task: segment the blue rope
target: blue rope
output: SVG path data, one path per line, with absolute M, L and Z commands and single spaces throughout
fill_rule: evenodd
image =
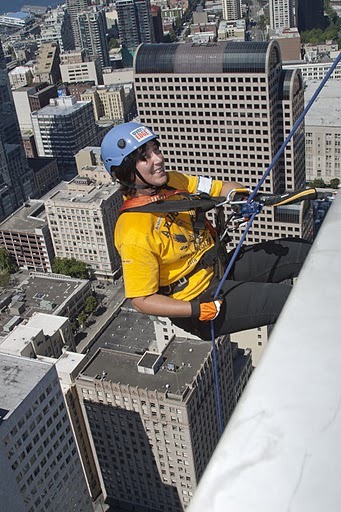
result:
M 246 204 L 249 205 L 253 200 L 262 185 L 279 159 L 282 153 L 290 141 L 323 88 L 333 72 L 341 60 L 341 52 L 333 63 L 317 89 L 301 114 L 293 126 L 289 134 L 283 143 L 257 185 L 249 196 Z M 214 372 L 218 418 L 219 431 L 220 435 L 223 433 L 223 421 L 220 390 L 217 348 L 215 341 L 215 337 L 214 320 L 210 320 Z M 214 299 L 216 299 L 219 295 L 223 285 L 229 274 L 235 261 L 238 256 L 242 246 L 256 216 L 263 209 L 261 204 L 258 209 L 252 213 L 239 242 L 215 292 Z

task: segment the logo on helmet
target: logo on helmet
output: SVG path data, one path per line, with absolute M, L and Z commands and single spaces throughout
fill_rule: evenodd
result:
M 129 133 L 139 142 L 140 142 L 149 137 L 153 135 L 153 133 L 146 127 L 143 126 L 138 128 Z

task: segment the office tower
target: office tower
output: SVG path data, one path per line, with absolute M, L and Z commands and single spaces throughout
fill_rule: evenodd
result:
M 59 83 L 61 78 L 59 66 L 59 59 L 60 51 L 58 43 L 43 43 L 40 47 L 37 59 L 37 62 L 34 73 L 35 75 L 34 82 L 49 82 L 50 84 L 54 84 Z
M 79 30 L 81 46 L 89 55 L 92 61 L 99 57 L 102 67 L 110 66 L 108 45 L 106 35 L 107 31 L 106 20 L 104 11 L 99 11 L 95 5 L 94 7 L 83 12 L 78 15 Z
M 67 9 L 70 15 L 75 48 L 78 49 L 82 49 L 79 31 L 78 14 L 85 10 L 91 5 L 91 0 L 66 0 Z
M 16 113 L 7 72 L 2 45 L 0 40 L 0 221 L 10 214 L 29 197 L 35 197 L 36 191 L 33 174 L 28 166 L 25 156 Z
M 324 11 L 324 4 L 323 0 L 296 0 L 296 24 L 299 31 L 300 32 L 318 28 L 323 29 L 325 28 Z
M 67 10 L 58 7 L 57 9 L 53 9 L 44 19 L 41 27 L 40 40 L 42 43 L 47 42 L 58 42 L 61 52 L 70 50 L 74 48 L 74 42 L 70 15 Z
M 223 10 L 223 19 L 228 21 L 240 19 L 242 17 L 241 12 L 241 0 L 223 0 L 222 4 Z
M 153 43 L 155 39 L 153 23 L 152 19 L 150 1 L 148 0 L 118 0 L 116 3 L 116 7 L 118 18 L 119 32 L 122 45 L 130 50 L 135 50 L 140 43 Z
M 161 7 L 156 5 L 151 5 L 151 10 L 153 25 L 155 37 L 155 42 L 163 42 L 164 38 L 163 27 L 162 16 L 161 11 Z
M 175 337 L 169 342 L 162 354 L 144 350 L 153 335 L 147 325 L 150 320 L 137 313 L 121 311 L 104 339 L 110 340 L 106 348 L 100 348 L 75 380 L 96 456 L 106 502 L 116 510 L 146 510 L 176 512 L 183 510 L 188 506 L 192 496 L 219 439 L 218 416 L 214 383 L 211 342 L 201 340 Z M 240 392 L 239 384 L 244 388 L 251 371 L 250 357 L 246 356 L 243 363 L 239 360 L 240 366 L 233 360 L 235 349 L 225 336 L 217 341 L 220 368 L 219 372 L 222 405 L 221 410 L 223 426 L 228 422 Z
M 63 84 L 90 82 L 94 82 L 94 85 L 103 84 L 102 64 L 99 57 L 98 57 L 90 61 L 90 56 L 83 50 L 75 50 L 60 54 L 60 70 Z
M 112 184 L 102 186 L 92 182 L 89 178 L 79 176 L 69 183 L 68 190 L 58 192 L 45 201 L 45 205 L 55 253 L 57 257 L 75 258 L 80 261 L 86 262 L 96 276 L 104 277 L 112 280 L 120 267 L 120 260 L 113 243 L 113 233 L 114 227 L 122 201 L 118 185 Z
M 17 89 L 12 92 L 15 106 L 18 118 L 19 126 L 21 130 L 32 130 L 32 125 L 31 112 L 38 110 L 49 104 L 50 98 L 57 98 L 57 85 L 51 85 L 47 82 L 43 82 L 41 83 L 35 83 L 30 86 L 26 85 Z
M 131 100 L 129 103 L 129 96 L 134 97 L 133 89 L 129 87 L 129 93 L 126 94 L 124 84 L 120 85 L 116 85 L 95 87 L 90 88 L 80 96 L 82 101 L 91 101 L 93 105 L 95 120 L 111 120 L 118 124 L 122 123 L 128 120 L 131 104 Z
M 79 102 L 72 96 L 62 96 L 58 98 L 50 100 L 50 104 L 39 110 L 32 113 L 32 123 L 37 147 L 38 155 L 57 158 L 58 165 L 60 172 L 66 172 L 75 170 L 75 165 L 74 156 L 79 150 L 88 145 L 95 145 L 97 141 L 97 134 L 93 111 L 91 103 Z
M 312 109 L 308 113 L 305 120 L 306 152 L 307 179 L 312 180 L 319 178 L 323 179 L 326 183 L 330 183 L 331 179 L 338 178 L 341 182 L 341 123 L 340 112 L 336 105 L 340 103 L 340 84 L 338 80 L 329 80 L 321 92 Z M 308 81 L 305 91 L 305 100 L 308 102 L 316 90 L 319 83 L 315 81 Z
M 167 169 L 178 169 L 191 174 L 204 174 L 215 178 L 236 180 L 252 188 L 256 185 L 282 144 L 304 107 L 303 86 L 300 71 L 283 71 L 278 42 L 226 42 L 204 45 L 176 44 L 140 45 L 135 58 L 135 90 L 139 119 L 159 135 L 166 162 Z M 312 228 L 310 210 L 301 204 L 290 208 L 265 209 L 258 215 L 248 236 L 248 241 L 258 242 L 270 237 L 289 236 L 308 236 Z M 303 126 L 300 126 L 291 142 L 263 185 L 263 190 L 272 193 L 279 193 L 305 186 L 305 158 Z M 239 240 L 240 232 L 233 240 Z
M 2 391 L 0 401 L 1 420 L 0 425 L 1 479 L 0 484 L 1 510 L 23 512 L 43 510 L 49 512 L 56 510 L 56 503 L 59 510 L 92 512 L 93 508 L 75 442 L 55 366 L 48 363 L 32 359 L 0 354 L 0 375 Z
M 269 4 L 270 16 L 270 28 L 273 30 L 278 30 L 280 31 L 284 29 L 294 27 L 294 0 L 270 0 Z

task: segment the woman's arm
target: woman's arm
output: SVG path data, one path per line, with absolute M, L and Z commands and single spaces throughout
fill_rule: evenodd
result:
M 221 196 L 227 196 L 229 192 L 233 189 L 238 188 L 243 188 L 243 186 L 241 183 L 234 181 L 230 181 L 232 182 L 223 182 L 223 185 L 221 191 Z
M 159 294 L 154 294 L 148 296 L 138 297 L 131 299 L 132 303 L 136 310 L 142 313 L 151 315 L 169 317 L 192 317 L 192 307 L 190 302 L 176 299 Z

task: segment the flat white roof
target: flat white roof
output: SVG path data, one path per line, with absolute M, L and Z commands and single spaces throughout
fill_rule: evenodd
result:
M 326 126 L 341 127 L 341 104 L 340 81 L 336 80 L 329 80 L 322 90 L 307 114 L 305 122 L 306 126 L 312 125 L 319 126 Z M 308 80 L 306 83 L 307 87 L 304 94 L 306 105 L 311 98 L 320 84 L 320 81 L 316 80 Z

